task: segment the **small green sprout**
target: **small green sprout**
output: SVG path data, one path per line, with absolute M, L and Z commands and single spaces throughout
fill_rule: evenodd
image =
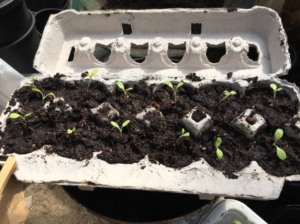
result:
M 275 83 L 271 83 L 270 86 L 270 87 L 273 91 L 273 97 L 274 101 L 276 97 L 276 93 L 282 90 L 282 88 L 278 88 L 276 84 Z
M 87 78 L 89 79 L 88 83 L 87 90 L 88 91 L 93 77 L 97 75 L 98 75 L 98 71 L 95 67 L 94 70 L 93 68 L 89 74 L 88 72 Z
M 112 126 L 118 129 L 122 137 L 123 128 L 127 126 L 130 122 L 130 120 L 126 120 L 122 123 L 121 128 L 116 122 L 112 121 L 110 122 Z
M 15 112 L 11 113 L 10 113 L 8 117 L 8 118 L 12 119 L 16 119 L 21 118 L 26 124 L 26 121 L 27 123 L 26 118 L 32 115 L 32 112 L 30 112 L 26 114 L 23 116 L 17 113 L 13 113 Z
M 273 145 L 276 149 L 276 151 L 277 155 L 280 160 L 285 160 L 287 156 L 286 155 L 285 151 L 279 147 L 277 146 L 277 142 L 283 137 L 284 131 L 281 129 L 279 128 L 275 131 L 274 136 L 274 140 Z
M 185 130 L 186 129 L 182 128 L 181 134 L 178 138 L 177 141 L 178 141 L 182 138 L 191 136 L 190 135 L 190 133 L 185 131 Z
M 76 128 L 74 127 L 71 129 L 67 129 L 67 134 L 69 135 L 73 134 L 76 130 Z
M 173 90 L 173 94 L 175 105 L 177 101 L 177 93 L 178 89 L 182 87 L 184 84 L 184 82 L 180 82 L 176 85 L 175 89 L 173 85 L 170 81 L 166 81 L 165 84 Z
M 125 88 L 124 84 L 120 81 L 119 81 L 116 83 L 118 87 L 122 90 L 126 98 L 128 98 L 128 96 L 127 92 L 134 89 L 132 88 L 134 87 L 130 87 L 126 89 Z
M 216 151 L 216 155 L 219 160 L 223 158 L 223 153 L 221 149 L 219 147 L 222 143 L 222 139 L 219 137 L 217 137 L 215 143 Z
M 39 89 L 34 86 L 31 88 L 33 92 L 35 92 L 39 93 L 42 97 L 43 102 L 45 99 L 49 97 L 49 98 L 53 97 L 53 99 L 56 98 L 55 94 L 52 92 L 47 93 L 49 94 L 44 95 L 44 93 Z
M 233 223 L 231 224 L 242 224 L 242 222 L 238 220 L 233 220 Z
M 228 97 L 233 96 L 237 94 L 237 92 L 233 90 L 232 91 L 224 90 L 223 95 L 224 93 L 224 97 L 219 101 L 221 102 L 228 98 Z
M 35 87 L 34 82 L 37 80 L 36 77 L 32 77 L 30 81 L 30 82 L 24 84 L 24 86 L 33 87 Z

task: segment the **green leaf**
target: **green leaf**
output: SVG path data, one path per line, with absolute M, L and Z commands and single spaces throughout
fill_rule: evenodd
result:
M 183 135 L 185 133 L 185 129 L 183 128 L 182 127 L 181 134 Z
M 52 92 L 48 93 L 44 98 L 45 100 L 47 97 L 51 97 L 56 98 L 55 94 Z
M 274 90 L 275 92 L 277 88 L 277 85 L 275 83 L 271 83 L 270 86 L 270 88 Z
M 169 87 L 174 90 L 173 84 L 169 81 L 166 81 L 165 84 Z
M 98 71 L 95 67 L 93 70 L 92 68 L 90 75 L 92 76 L 89 78 L 93 78 L 92 77 L 97 75 L 98 73 Z
M 223 94 L 226 96 L 229 96 L 230 94 L 228 90 L 224 90 Z
M 217 148 L 216 153 L 216 155 L 218 159 L 222 159 L 223 157 L 223 153 L 221 149 Z
M 184 82 L 179 82 L 176 87 L 176 91 L 177 90 L 184 85 Z
M 241 221 L 237 220 L 234 220 L 232 224 L 242 224 Z
M 185 132 L 182 136 L 183 137 L 189 137 L 190 135 L 190 133 L 189 132 Z
M 282 90 L 282 88 L 279 88 L 276 90 L 277 92 Z
M 280 160 L 285 160 L 287 157 L 285 151 L 279 147 L 275 145 L 276 149 L 276 151 L 277 155 Z
M 67 134 L 71 134 L 76 131 L 76 128 L 74 127 L 71 129 L 67 129 Z
M 275 132 L 274 137 L 275 143 L 283 137 L 284 131 L 282 129 L 278 128 Z
M 116 83 L 117 85 L 121 90 L 125 91 L 125 88 L 122 82 L 120 81 L 119 81 Z
M 40 93 L 42 95 L 43 95 L 42 91 L 37 88 L 33 87 L 32 90 L 32 91 Z
M 122 123 L 122 128 L 126 127 L 130 122 L 130 120 L 127 120 Z
M 237 92 L 235 91 L 230 91 L 230 95 L 232 95 L 232 96 L 237 94 Z
M 15 119 L 23 116 L 19 115 L 21 114 L 15 113 L 10 113 L 8 117 L 11 119 Z
M 30 112 L 26 114 L 23 116 L 26 117 L 31 116 L 33 112 Z
M 222 144 L 222 139 L 219 137 L 217 137 L 215 142 L 215 146 L 218 147 Z
M 134 87 L 130 87 L 126 89 L 126 92 L 134 89 L 132 88 Z
M 118 128 L 120 131 L 120 128 L 118 124 L 116 122 L 112 121 L 110 122 L 112 126 Z

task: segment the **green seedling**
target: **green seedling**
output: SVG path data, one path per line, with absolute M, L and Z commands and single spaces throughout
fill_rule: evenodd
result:
M 181 134 L 178 138 L 177 141 L 178 141 L 182 138 L 191 136 L 190 135 L 190 133 L 185 131 L 185 130 L 186 129 L 182 128 Z
M 27 123 L 26 118 L 32 115 L 32 112 L 30 112 L 26 114 L 23 116 L 17 113 L 13 113 L 15 112 L 11 113 L 10 113 L 8 117 L 8 118 L 12 119 L 16 119 L 21 118 L 26 124 L 26 121 Z
M 219 160 L 221 160 L 223 157 L 223 153 L 221 149 L 219 147 L 222 143 L 222 139 L 219 137 L 217 137 L 215 143 L 216 151 L 216 155 Z
M 93 77 L 97 75 L 98 75 L 98 70 L 94 68 L 95 69 L 92 69 L 90 73 L 87 74 L 87 77 L 89 81 L 88 82 L 87 91 L 88 91 Z
M 237 92 L 233 90 L 232 91 L 224 90 L 223 95 L 224 93 L 224 97 L 219 101 L 221 102 L 227 99 L 228 97 L 233 96 L 237 94 Z
M 270 86 L 270 87 L 273 91 L 273 97 L 274 101 L 276 97 L 276 93 L 282 90 L 282 88 L 278 88 L 276 84 L 275 83 L 271 83 Z
M 110 122 L 112 126 L 118 129 L 122 137 L 123 128 L 127 126 L 130 122 L 130 120 L 126 120 L 122 123 L 121 127 L 118 125 L 119 124 L 113 121 Z
M 122 90 L 126 98 L 128 98 L 128 93 L 127 92 L 134 89 L 132 88 L 134 87 L 130 87 L 126 89 L 125 88 L 124 84 L 120 81 L 119 81 L 116 83 L 120 90 L 121 89 Z
M 283 137 L 284 133 L 285 132 L 281 129 L 279 128 L 275 131 L 274 136 L 274 140 L 273 145 L 276 149 L 276 151 L 277 157 L 281 160 L 285 160 L 287 158 L 286 154 L 284 150 L 277 146 L 277 142 Z
M 180 82 L 176 85 L 175 89 L 173 85 L 170 81 L 166 81 L 165 84 L 172 89 L 173 93 L 174 101 L 176 105 L 177 99 L 177 93 L 180 88 L 184 85 L 184 82 Z
M 71 129 L 67 129 L 67 134 L 69 135 L 73 134 L 76 130 L 76 128 L 74 127 Z
M 242 224 L 242 222 L 238 220 L 234 220 L 232 224 Z
M 24 86 L 33 87 L 35 87 L 34 82 L 36 81 L 36 77 L 32 77 L 30 82 L 24 84 Z
M 52 96 L 53 99 L 56 98 L 55 94 L 52 92 L 47 93 L 49 94 L 44 95 L 44 93 L 39 89 L 34 86 L 31 88 L 33 92 L 36 92 L 40 94 L 42 98 L 43 101 L 47 98 L 49 97 L 50 99 Z

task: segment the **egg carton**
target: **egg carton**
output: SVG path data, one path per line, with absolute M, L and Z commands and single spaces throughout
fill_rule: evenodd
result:
M 279 81 L 276 77 L 287 74 L 291 66 L 286 36 L 279 16 L 269 8 L 255 7 L 251 9 L 174 9 L 152 10 L 114 10 L 91 12 L 79 12 L 68 10 L 50 17 L 45 29 L 33 66 L 45 77 L 53 76 L 57 73 L 66 74 L 65 81 L 79 80 L 82 72 L 97 67 L 100 74 L 92 79 L 102 82 L 113 90 L 116 81 L 138 81 L 144 79 L 149 84 L 157 84 L 169 81 L 181 80 L 196 87 L 217 82 L 236 83 L 242 90 L 247 84 L 243 79 L 256 77 L 260 80 L 271 80 L 287 87 L 299 102 L 299 90 L 291 84 Z M 16 177 L 23 182 L 50 183 L 88 187 L 104 187 L 151 190 L 200 194 L 204 197 L 217 195 L 264 200 L 277 199 L 286 180 L 300 180 L 300 175 L 285 177 L 278 177 L 268 174 L 254 161 L 247 167 L 235 174 L 238 178 L 229 180 L 222 172 L 215 169 L 202 159 L 180 169 L 175 169 L 150 162 L 147 156 L 136 164 L 110 164 L 97 158 L 96 154 L 88 161 L 78 161 L 62 157 L 55 154 L 49 154 L 43 149 L 24 155 L 14 154 L 17 162 Z M 192 82 L 184 77 L 192 72 L 205 81 Z M 1 121 L 5 125 L 6 115 L 2 114 Z M 229 73 L 231 77 L 230 82 L 227 77 Z

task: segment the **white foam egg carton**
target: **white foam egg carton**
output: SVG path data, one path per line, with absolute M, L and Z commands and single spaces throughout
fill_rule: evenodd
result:
M 137 81 L 145 78 L 149 84 L 173 80 L 182 80 L 196 87 L 210 83 L 215 79 L 218 81 L 237 82 L 243 87 L 242 79 L 258 76 L 259 80 L 273 80 L 279 82 L 276 77 L 286 74 L 291 65 L 286 37 L 279 16 L 269 8 L 255 7 L 251 9 L 176 9 L 154 10 L 120 10 L 87 12 L 65 11 L 50 17 L 44 32 L 34 63 L 35 68 L 45 77 L 61 73 L 67 75 L 66 80 L 80 79 L 81 72 L 98 67 L 99 75 L 94 78 L 109 86 L 114 86 L 116 81 Z M 173 169 L 160 164 L 151 163 L 147 157 L 135 164 L 110 164 L 97 158 L 95 153 L 92 159 L 85 161 L 78 161 L 62 157 L 55 154 L 47 154 L 43 148 L 29 154 L 22 155 L 14 154 L 17 162 L 16 177 L 23 182 L 50 183 L 66 185 L 136 189 L 190 193 L 205 195 L 218 195 L 265 200 L 278 198 L 285 180 L 300 180 L 300 175 L 285 177 L 277 177 L 268 174 L 254 161 L 247 167 L 236 173 L 237 179 L 229 179 L 220 171 L 214 169 L 203 158 L 181 169 Z M 207 57 L 206 51 L 223 48 L 224 54 L 217 63 Z M 191 82 L 184 77 L 190 72 L 194 72 L 205 81 L 200 82 Z M 257 51 L 257 58 L 248 58 L 248 51 Z M 296 94 L 296 98 L 300 100 L 298 88 L 287 84 Z M 2 114 L 1 121 L 4 125 L 7 115 Z M 232 71 L 232 78 L 228 81 L 227 74 Z M 178 63 L 177 59 L 183 57 Z

